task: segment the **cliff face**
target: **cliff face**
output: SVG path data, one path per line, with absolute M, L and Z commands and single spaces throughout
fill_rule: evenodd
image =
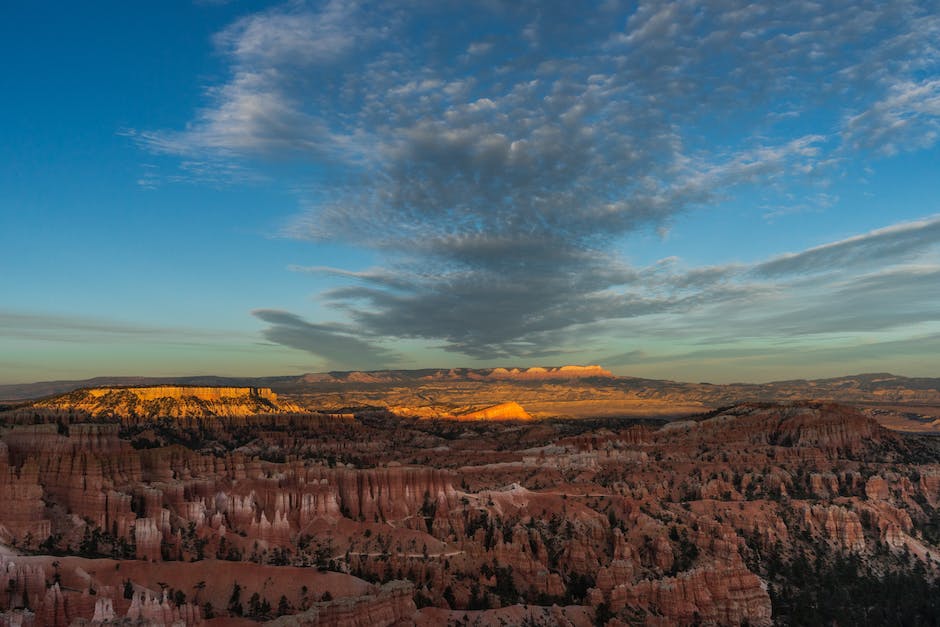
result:
M 110 416 L 126 418 L 237 416 L 302 411 L 297 405 L 277 400 L 277 395 L 268 388 L 240 387 L 213 387 L 151 386 L 153 387 L 95 388 L 79 390 L 54 398 L 37 402 L 34 406 L 42 408 L 85 412 L 93 416 Z

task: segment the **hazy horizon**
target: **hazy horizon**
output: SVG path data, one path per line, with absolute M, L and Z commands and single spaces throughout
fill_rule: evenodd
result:
M 242 377 L 327 371 L 598 363 L 621 375 L 681 381 L 760 382 L 874 372 L 937 377 L 940 359 L 940 16 L 925 2 L 746 3 L 742 2 L 460 3 L 197 2 L 147 7 L 115 2 L 49 8 L 28 3 L 2 8 L 0 47 L 9 61 L 0 83 L 5 95 L 0 152 L 0 383 L 86 379 L 107 372 L 161 377 L 183 372 Z

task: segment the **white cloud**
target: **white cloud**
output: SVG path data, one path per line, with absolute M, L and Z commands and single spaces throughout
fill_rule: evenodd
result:
M 920 81 L 902 80 L 892 85 L 888 93 L 863 112 L 849 117 L 845 124 L 844 137 L 853 147 L 870 149 L 890 155 L 916 148 L 927 148 L 936 143 L 940 132 L 940 78 Z

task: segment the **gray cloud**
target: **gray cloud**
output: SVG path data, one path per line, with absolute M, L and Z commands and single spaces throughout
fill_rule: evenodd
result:
M 936 289 L 940 282 L 940 268 L 934 267 L 904 267 L 855 278 L 841 285 L 837 283 L 828 286 L 824 292 L 805 296 L 800 306 L 786 313 L 768 316 L 763 322 L 768 328 L 781 335 L 866 332 L 881 331 L 920 323 L 940 321 L 940 292 Z
M 903 123 L 904 133 L 931 132 L 936 120 L 936 88 L 921 75 L 938 64 L 934 46 L 936 27 L 929 3 L 860 1 L 749 3 L 727 0 L 624 3 L 607 2 L 587 10 L 580 3 L 490 2 L 476 4 L 423 2 L 379 3 L 331 1 L 318 6 L 295 2 L 240 19 L 215 39 L 232 72 L 226 82 L 209 90 L 208 104 L 184 131 L 139 131 L 134 137 L 151 150 L 204 164 L 219 160 L 258 164 L 288 158 L 316 164 L 311 180 L 303 180 L 305 212 L 287 230 L 296 238 L 345 242 L 379 251 L 386 271 L 311 270 L 345 277 L 351 283 L 322 295 L 353 327 L 314 325 L 285 312 L 255 313 L 270 324 L 268 339 L 337 360 L 389 361 L 393 356 L 355 336 L 417 338 L 478 358 L 536 356 L 568 346 L 575 331 L 600 323 L 709 309 L 786 289 L 766 280 L 862 263 L 866 259 L 901 261 L 935 240 L 937 222 L 898 227 L 769 261 L 753 268 L 730 266 L 686 271 L 629 267 L 620 256 L 630 234 L 666 227 L 682 213 L 712 205 L 745 186 L 784 187 L 797 181 L 810 187 L 847 150 L 880 152 L 885 128 Z M 816 119 L 815 113 L 834 109 L 851 112 L 842 120 Z M 714 142 L 713 126 L 726 128 L 722 143 Z
M 239 19 L 215 37 L 217 47 L 235 59 L 241 70 L 251 67 L 293 66 L 307 68 L 332 64 L 349 55 L 360 45 L 375 36 L 376 29 L 357 25 L 359 3 L 342 0 L 328 0 L 319 10 L 309 11 L 301 4 L 294 3 Z
M 378 369 L 395 363 L 399 360 L 396 354 L 359 338 L 347 328 L 337 325 L 312 324 L 289 312 L 274 310 L 255 310 L 251 314 L 270 325 L 262 333 L 265 338 L 271 342 L 311 353 L 324 359 L 337 367 L 357 368 L 362 364 L 371 364 Z
M 856 337 L 859 343 L 872 343 L 878 334 L 900 329 L 922 331 L 940 323 L 940 295 L 935 288 L 940 280 L 940 266 L 928 262 L 917 265 L 895 265 L 867 274 L 852 270 L 808 277 L 798 276 L 766 282 L 750 280 L 754 273 L 742 266 L 718 283 L 697 285 L 687 300 L 692 306 L 667 310 L 661 315 L 622 321 L 603 331 L 602 335 L 633 338 L 641 349 L 644 343 L 662 342 L 706 346 L 709 353 L 718 345 L 733 351 L 750 351 L 749 344 L 773 342 L 805 352 L 804 342 L 843 342 L 850 337 Z M 677 269 L 673 274 L 681 280 L 683 272 Z
M 813 248 L 798 253 L 783 255 L 760 264 L 753 270 L 756 275 L 764 277 L 776 277 L 785 275 L 824 272 L 866 265 L 878 267 L 886 264 L 915 258 L 929 248 L 940 244 L 940 216 L 922 220 L 894 225 L 857 236 Z
M 151 326 L 128 323 L 124 321 L 100 317 L 56 315 L 43 313 L 6 310 L 0 310 L 0 338 L 19 339 L 27 338 L 45 341 L 86 343 L 91 337 L 97 342 L 120 342 L 130 340 L 138 340 L 150 342 L 170 342 L 178 344 L 191 344 L 214 343 L 226 338 L 231 338 L 231 333 L 211 330 L 180 327 Z
M 634 350 L 605 356 L 603 360 L 604 365 L 608 367 L 613 367 L 643 363 L 648 357 L 647 353 L 641 350 Z
M 871 48 L 863 62 L 843 69 L 840 74 L 853 80 L 875 80 L 883 89 L 874 91 L 866 103 L 856 108 L 846 117 L 841 132 L 842 138 L 848 148 L 870 150 L 888 155 L 933 146 L 940 135 L 940 82 L 935 79 L 940 59 L 940 19 L 935 6 L 916 3 L 897 3 L 897 9 L 907 12 L 904 29 L 895 33 L 880 45 Z
M 892 85 L 888 94 L 865 110 L 849 118 L 846 124 L 844 133 L 846 140 L 857 148 L 873 149 L 886 154 L 894 154 L 913 147 L 926 148 L 935 144 L 940 134 L 940 80 L 925 80 L 921 81 L 899 80 Z

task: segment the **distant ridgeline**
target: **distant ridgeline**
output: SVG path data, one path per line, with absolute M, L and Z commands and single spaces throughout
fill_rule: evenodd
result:
M 416 370 L 340 371 L 325 373 L 309 373 L 298 378 L 299 383 L 314 384 L 327 383 L 360 384 L 409 382 L 462 381 L 509 381 L 571 380 L 597 378 L 616 378 L 610 371 L 598 365 L 567 365 L 555 367 L 508 368 L 502 367 L 477 369 L 473 368 L 432 369 Z
M 125 387 L 102 387 L 81 389 L 56 397 L 39 401 L 33 404 L 38 407 L 79 410 L 95 416 L 136 417 L 183 417 L 238 416 L 302 411 L 300 407 L 288 402 L 278 401 L 277 395 L 269 388 L 249 387 L 198 387 L 161 385 L 157 386 Z

